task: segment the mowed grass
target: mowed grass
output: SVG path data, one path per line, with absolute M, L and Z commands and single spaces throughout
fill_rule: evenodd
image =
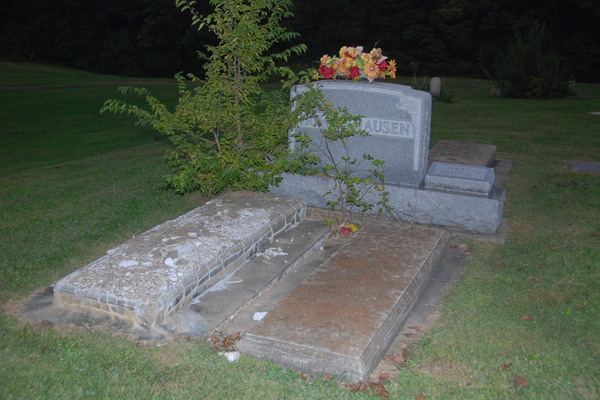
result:
M 535 101 L 490 97 L 490 81 L 447 78 L 444 83 L 458 95 L 456 103 L 434 103 L 432 143 L 445 139 L 498 145 L 498 157 L 513 160 L 513 169 L 507 184 L 506 212 L 510 232 L 504 245 L 468 240 L 472 255 L 464 275 L 443 302 L 435 328 L 412 346 L 410 359 L 386 385 L 392 399 L 597 399 L 600 395 L 600 175 L 574 172 L 563 167 L 564 160 L 600 161 L 600 116 L 590 114 L 600 110 L 600 85 L 581 85 L 575 99 Z M 13 85 L 0 91 L 0 303 L 21 299 L 91 261 L 128 238 L 199 205 L 205 200 L 197 195 L 179 196 L 160 188 L 161 178 L 167 172 L 163 158 L 169 144 L 125 117 L 97 113 L 105 99 L 115 96 L 119 78 L 39 65 L 0 63 L 0 86 Z M 68 331 L 22 326 L 5 313 L 0 316 L 0 399 L 185 399 L 194 398 L 237 399 L 376 398 L 375 394 L 353 393 L 338 387 L 337 381 L 303 380 L 293 371 L 247 357 L 233 364 L 211 351 L 205 341 L 181 337 L 160 343 L 141 344 L 78 327 Z M 169 101 L 176 102 L 176 86 L 148 80 L 144 85 Z M 48 82 L 55 86 L 31 86 Z

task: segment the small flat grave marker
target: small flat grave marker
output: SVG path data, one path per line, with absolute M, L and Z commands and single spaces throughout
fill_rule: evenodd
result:
M 596 173 L 600 173 L 600 162 L 578 161 L 567 161 L 566 164 L 567 168 L 577 171 L 582 172 Z

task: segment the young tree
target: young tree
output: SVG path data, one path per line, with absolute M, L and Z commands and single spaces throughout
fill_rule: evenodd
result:
M 169 162 L 174 174 L 167 179 L 168 185 L 181 193 L 197 190 L 207 195 L 218 193 L 228 187 L 238 189 L 265 190 L 287 164 L 287 132 L 295 125 L 296 121 L 281 93 L 276 91 L 266 92 L 261 85 L 271 76 L 290 74 L 289 69 L 278 66 L 277 61 L 286 61 L 290 55 L 305 52 L 305 45 L 297 45 L 278 53 L 269 53 L 275 44 L 293 39 L 298 35 L 286 31 L 281 25 L 282 20 L 291 16 L 291 0 L 211 0 L 214 11 L 205 17 L 194 8 L 195 0 L 177 0 L 176 5 L 183 11 L 190 11 L 193 25 L 201 29 L 207 29 L 215 36 L 216 44 L 206 46 L 204 70 L 206 78 L 200 79 L 193 75 L 178 75 L 180 98 L 173 111 L 144 89 L 122 88 L 123 93 L 132 90 L 146 98 L 149 108 L 145 109 L 114 99 L 107 101 L 102 109 L 120 113 L 125 112 L 136 116 L 141 124 L 148 124 L 161 133 L 169 137 L 174 146 L 169 155 Z

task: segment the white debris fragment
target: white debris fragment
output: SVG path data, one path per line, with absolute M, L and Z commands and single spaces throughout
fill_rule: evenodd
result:
M 218 354 L 227 358 L 227 360 L 231 362 L 235 362 L 239 360 L 240 354 L 238 351 L 235 351 L 231 352 L 219 352 Z
M 270 259 L 272 257 L 288 255 L 288 253 L 284 252 L 281 247 L 276 247 L 278 248 L 269 248 L 265 250 L 261 253 L 266 259 Z
M 268 312 L 255 312 L 253 316 L 253 320 L 256 321 L 260 321 L 266 316 Z
M 176 263 L 174 259 L 170 257 L 169 257 L 164 261 L 165 265 L 166 265 L 170 267 L 176 267 Z
M 129 267 L 133 266 L 138 265 L 138 262 L 133 260 L 123 260 L 125 261 L 121 261 L 118 265 L 120 267 Z

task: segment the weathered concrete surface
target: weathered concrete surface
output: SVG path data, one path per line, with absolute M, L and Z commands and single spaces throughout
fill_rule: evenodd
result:
M 305 204 L 301 200 L 264 193 L 234 192 L 223 195 L 176 219 L 165 223 L 129 240 L 122 245 L 109 251 L 106 255 L 60 280 L 54 287 L 54 304 L 58 307 L 95 313 L 103 313 L 145 328 L 157 327 L 164 323 L 167 317 L 188 303 L 216 280 L 228 274 L 255 254 L 265 248 L 279 233 L 289 230 L 301 222 L 305 214 Z
M 399 224 L 382 222 L 377 224 L 367 224 L 320 265 L 287 296 L 281 299 L 268 313 L 264 319 L 248 329 L 236 348 L 242 352 L 316 374 L 329 373 L 338 375 L 344 373 L 351 381 L 365 380 L 380 360 L 400 329 L 404 320 L 412 308 L 422 289 L 432 267 L 447 244 L 448 234 L 443 230 L 403 223 Z
M 304 220 L 295 228 L 280 235 L 267 247 L 253 256 L 250 260 L 239 267 L 196 298 L 186 307 L 169 317 L 166 326 L 167 330 L 174 332 L 202 336 L 211 334 L 223 323 L 235 316 L 242 307 L 250 301 L 261 295 L 266 288 L 277 283 L 282 276 L 320 248 L 330 235 L 332 229 L 321 221 Z
M 486 167 L 492 166 L 494 162 L 496 154 L 496 146 L 491 145 L 451 141 L 441 140 L 429 152 L 429 164 L 435 161 Z

